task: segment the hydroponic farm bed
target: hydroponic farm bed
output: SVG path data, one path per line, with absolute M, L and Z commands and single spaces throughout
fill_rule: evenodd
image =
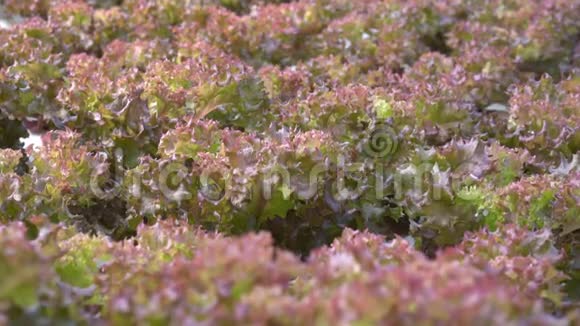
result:
M 359 1 L 337 0 L 0 0 L 0 325 L 576 325 L 580 323 L 580 16 L 579 0 L 371 0 Z

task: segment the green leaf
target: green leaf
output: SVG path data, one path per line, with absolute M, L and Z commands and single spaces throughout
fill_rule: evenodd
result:
M 231 291 L 231 295 L 233 300 L 236 301 L 240 300 L 241 297 L 252 289 L 253 282 L 251 280 L 247 279 L 243 279 L 237 282 L 236 282 Z
M 92 275 L 86 266 L 81 265 L 78 261 L 70 261 L 56 266 L 56 270 L 59 275 L 63 281 L 73 286 L 77 287 L 84 288 L 88 287 L 92 285 Z
M 262 214 L 262 217 L 265 219 L 271 218 L 276 216 L 281 217 L 285 217 L 290 209 L 294 208 L 294 202 L 290 197 L 286 198 L 286 195 L 289 195 L 288 190 L 281 186 L 272 194 L 272 198 L 268 201 Z
M 386 100 L 382 99 L 379 99 L 374 101 L 373 108 L 375 113 L 378 119 L 384 120 L 389 118 L 393 116 L 393 111 L 392 107 Z
M 3 271 L 4 267 L 0 260 L 0 303 L 4 299 L 11 301 L 19 307 L 29 307 L 35 305 L 38 300 L 37 294 L 38 282 L 38 266 L 22 266 L 17 273 L 4 274 Z
M 139 158 L 141 154 L 138 144 L 132 139 L 125 138 L 115 139 L 115 147 L 122 149 L 122 154 L 123 164 L 126 168 L 131 169 L 137 166 L 139 162 Z

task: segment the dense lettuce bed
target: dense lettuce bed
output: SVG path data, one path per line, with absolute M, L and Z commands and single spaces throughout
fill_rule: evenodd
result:
M 189 1 L 177 0 L 4 0 L 0 5 L 0 323 L 176 324 L 368 325 L 495 324 L 572 324 L 580 322 L 580 170 L 580 2 L 575 0 L 414 0 Z

